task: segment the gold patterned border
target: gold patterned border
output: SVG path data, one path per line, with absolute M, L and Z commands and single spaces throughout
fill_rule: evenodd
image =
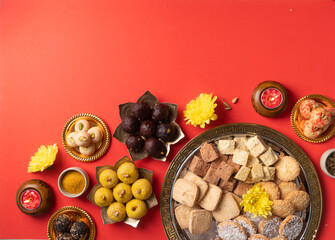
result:
M 68 154 L 75 159 L 79 161 L 86 162 L 91 162 L 96 160 L 102 157 L 107 151 L 110 145 L 111 138 L 109 129 L 108 128 L 106 124 L 98 117 L 92 114 L 88 113 L 82 113 L 74 116 L 67 121 L 63 129 L 62 136 L 62 142 L 65 149 Z M 72 131 L 74 124 L 79 118 L 84 118 L 92 122 L 102 129 L 103 129 L 103 133 L 104 137 L 101 145 L 98 150 L 94 155 L 86 157 L 85 155 L 79 153 L 75 150 L 67 145 L 66 140 L 67 135 Z
M 74 211 L 82 217 L 84 217 L 88 219 L 90 225 L 88 238 L 87 236 L 86 239 L 87 240 L 94 240 L 96 235 L 96 228 L 92 218 L 91 217 L 86 211 L 78 207 L 74 206 L 67 206 L 59 209 L 55 212 L 53 214 L 50 218 L 48 222 L 47 229 L 48 240 L 55 240 L 54 234 L 55 236 L 55 231 L 53 228 L 53 224 L 56 217 L 63 213 L 69 212 L 70 211 Z
M 166 236 L 171 240 L 185 239 L 173 223 L 171 204 L 172 206 L 171 195 L 173 185 L 178 173 L 189 156 L 205 142 L 209 141 L 216 138 L 232 134 L 239 134 L 258 135 L 272 142 L 283 149 L 294 157 L 300 164 L 303 173 L 307 181 L 307 189 L 311 197 L 311 201 L 308 219 L 306 219 L 306 227 L 301 237 L 301 239 L 309 240 L 314 239 L 320 224 L 322 213 L 322 193 L 320 183 L 315 168 L 307 155 L 296 143 L 281 133 L 271 128 L 256 124 L 242 123 L 233 123 L 220 126 L 217 127 L 204 132 L 193 139 L 189 142 L 180 150 L 171 163 L 165 175 L 161 192 L 160 205 L 161 217 Z
M 329 98 L 325 96 L 317 94 L 311 94 L 313 95 L 308 95 L 299 99 L 293 108 L 291 112 L 291 124 L 296 134 L 302 139 L 308 142 L 313 143 L 321 143 L 326 141 L 333 137 L 335 134 L 335 124 L 333 124 L 322 134 L 318 138 L 314 139 L 306 137 L 302 132 L 301 128 L 299 126 L 299 107 L 302 101 L 309 99 L 312 99 L 326 106 L 335 108 L 335 103 Z

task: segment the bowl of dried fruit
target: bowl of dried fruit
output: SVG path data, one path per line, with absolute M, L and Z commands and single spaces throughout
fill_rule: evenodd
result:
M 324 173 L 333 178 L 335 178 L 335 148 L 333 148 L 328 150 L 323 153 L 320 159 L 320 166 Z

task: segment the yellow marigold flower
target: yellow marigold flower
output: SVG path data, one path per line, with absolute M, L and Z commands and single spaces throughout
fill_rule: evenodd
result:
M 185 119 L 187 121 L 186 124 L 191 124 L 196 127 L 198 124 L 202 128 L 204 128 L 206 123 L 208 125 L 211 119 L 213 121 L 217 119 L 217 115 L 215 113 L 215 108 L 217 105 L 215 102 L 218 96 L 214 96 L 212 99 L 212 94 L 209 94 L 201 93 L 199 97 L 196 98 L 196 100 L 192 100 L 187 104 L 186 109 L 183 113 L 184 113 Z
M 268 215 L 270 216 L 272 215 L 271 210 L 272 201 L 269 200 L 269 194 L 264 191 L 265 190 L 258 185 L 260 184 L 256 184 L 247 192 L 248 193 L 243 195 L 243 199 L 240 205 L 244 207 L 244 211 L 246 211 L 250 212 L 254 214 L 254 218 L 256 215 L 265 217 L 265 219 Z
M 43 145 L 41 145 L 37 152 L 36 152 L 34 156 L 31 157 L 31 161 L 29 162 L 28 171 L 29 172 L 35 172 L 42 171 L 53 165 L 54 162 L 57 154 L 58 153 L 58 149 L 57 144 L 53 144 L 55 145 L 48 145 L 47 147 Z

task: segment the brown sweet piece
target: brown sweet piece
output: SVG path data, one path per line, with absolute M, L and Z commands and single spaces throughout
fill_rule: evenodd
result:
M 281 182 L 278 186 L 280 190 L 281 194 L 281 198 L 284 199 L 292 192 L 299 191 L 299 188 L 296 183 L 292 182 Z
M 279 228 L 282 221 L 279 217 L 276 216 L 272 216 L 262 220 L 259 225 L 258 230 L 261 234 L 269 238 L 273 238 L 279 236 Z
M 245 194 L 251 189 L 253 185 L 251 184 L 246 183 L 242 181 L 238 181 L 236 188 L 234 190 L 234 194 L 237 194 L 235 195 L 242 197 L 244 193 Z
M 220 154 L 219 158 L 218 159 L 213 161 L 212 163 L 211 161 L 210 167 L 215 168 L 213 169 L 217 169 L 221 163 L 222 161 L 227 162 L 228 158 L 228 156 L 226 155 Z
M 209 211 L 203 209 L 199 209 L 197 210 L 193 210 L 190 212 L 189 225 L 189 229 L 190 233 L 195 234 L 201 234 L 207 232 L 210 228 L 212 224 L 212 213 Z
M 210 166 L 211 165 L 205 162 L 199 157 L 195 155 L 192 160 L 190 165 L 189 166 L 189 170 L 195 174 L 200 175 L 198 176 L 204 177 L 206 174 Z
M 294 205 L 288 201 L 284 200 L 275 200 L 274 199 L 273 204 L 271 207 L 272 214 L 278 216 L 282 218 L 284 218 L 290 215 L 294 214 L 295 210 L 294 209 Z
M 219 176 L 216 175 L 216 169 L 210 167 L 207 172 L 205 176 L 204 175 L 204 180 L 214 185 L 217 185 L 220 179 Z
M 178 223 L 181 229 L 183 229 L 188 228 L 189 224 L 189 220 L 191 211 L 197 209 L 199 209 L 199 207 L 197 206 L 191 208 L 184 205 L 179 205 L 179 206 L 175 208 L 175 216 Z
M 286 217 L 283 221 L 280 226 L 279 232 L 280 236 L 284 236 L 285 237 L 289 240 L 293 240 L 297 238 L 301 232 L 303 227 L 303 222 L 301 218 L 295 215 L 291 215 L 291 216 Z
M 233 220 L 235 222 L 239 224 L 243 227 L 246 232 L 248 237 L 249 237 L 256 234 L 257 233 L 257 229 L 255 225 L 247 218 L 243 216 L 239 216 Z
M 225 182 L 222 180 L 220 181 L 219 186 L 221 189 L 222 187 L 222 190 L 230 192 L 232 192 L 234 188 L 235 184 L 237 180 L 231 177 L 227 182 Z
M 211 162 L 219 158 L 219 154 L 213 144 L 207 143 L 205 143 L 200 149 L 201 158 L 206 162 Z
M 237 204 L 240 210 L 242 210 L 242 206 L 239 204 L 242 202 L 242 198 L 241 198 L 235 194 L 230 192 L 229 192 L 233 197 Z M 226 193 L 228 192 L 223 192 Z
M 284 157 L 279 157 L 278 161 L 274 164 L 274 166 L 276 169 L 276 177 L 283 181 L 292 181 L 296 179 L 296 177 L 298 177 L 300 173 L 300 168 L 299 164 L 297 160 L 290 156 L 282 156 Z
M 189 207 L 193 207 L 196 205 L 199 195 L 199 191 L 198 186 L 194 183 L 184 179 L 178 179 L 175 183 L 173 187 L 172 193 L 172 197 L 175 201 L 180 202 L 180 203 Z
M 273 238 L 270 240 L 289 240 L 285 237 L 281 236 Z
M 237 173 L 239 170 L 241 166 L 241 165 L 238 164 L 233 162 L 233 157 L 231 154 L 228 158 L 227 163 L 233 167 L 234 167 L 234 173 Z
M 261 234 L 256 234 L 252 236 L 247 240 L 269 240 L 267 237 Z
M 187 172 L 187 173 L 184 177 L 184 179 L 190 181 L 194 183 L 198 186 L 199 190 L 199 194 L 198 201 L 200 201 L 206 194 L 209 188 L 209 186 L 207 182 L 202 178 L 191 172 Z
M 254 213 L 247 212 L 243 212 L 243 216 L 244 216 L 254 223 L 255 226 L 258 227 L 260 223 L 264 218 L 264 217 L 257 215 L 252 214 Z
M 228 220 L 227 220 L 218 224 L 217 228 L 218 232 L 218 235 L 224 240 L 247 240 L 247 235 L 245 231 L 242 226 L 235 222 Z
M 299 212 L 305 209 L 309 206 L 310 201 L 310 197 L 309 194 L 303 191 L 296 191 L 288 194 L 288 195 L 285 199 L 285 201 L 288 201 L 292 203 L 294 207 L 295 212 Z
M 222 161 L 218 168 L 217 169 L 215 173 L 216 175 L 220 177 L 222 181 L 227 182 L 234 172 L 234 167 L 233 167 L 227 163 L 223 161 Z
M 232 219 L 236 217 L 240 214 L 240 209 L 234 198 L 231 193 L 224 193 L 220 202 L 215 211 L 213 211 L 213 217 L 214 217 L 216 221 L 220 222 L 221 221 Z
M 278 186 L 273 182 L 261 182 L 260 181 L 259 186 L 265 189 L 263 190 L 268 193 L 269 197 L 269 198 L 271 201 L 280 199 L 280 190 Z
M 198 202 L 198 205 L 203 208 L 209 211 L 214 211 L 217 207 L 222 197 L 223 193 L 223 191 L 219 187 L 215 185 L 209 184 L 209 188 L 206 194 L 201 201 Z

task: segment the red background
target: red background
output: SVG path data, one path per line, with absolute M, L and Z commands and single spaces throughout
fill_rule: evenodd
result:
M 90 213 L 97 226 L 97 239 L 166 239 L 160 218 L 159 205 L 150 210 L 136 229 L 124 224 L 102 225 L 99 208 L 90 203 L 85 197 L 74 199 L 67 198 L 60 193 L 57 187 L 57 178 L 61 171 L 68 167 L 77 166 L 84 168 L 91 178 L 91 186 L 96 183 L 94 167 L 114 163 L 128 153 L 124 145 L 112 138 L 110 150 L 102 159 L 91 163 L 81 163 L 68 156 L 61 143 L 61 135 L 64 124 L 72 116 L 83 112 L 92 113 L 102 118 L 113 132 L 119 123 L 118 104 L 134 101 L 148 89 L 161 101 L 178 104 L 178 121 L 187 137 L 173 147 L 166 163 L 149 159 L 136 161 L 137 167 L 144 167 L 154 171 L 154 191 L 159 198 L 164 175 L 169 164 L 178 151 L 185 143 L 205 130 L 221 124 L 236 122 L 251 122 L 271 127 L 290 137 L 307 153 L 317 170 L 323 190 L 324 208 L 318 239 L 331 239 L 335 234 L 334 219 L 334 180 L 328 177 L 320 170 L 319 161 L 321 154 L 326 150 L 334 147 L 335 139 L 321 144 L 307 143 L 295 135 L 289 120 L 290 111 L 297 100 L 305 95 L 318 93 L 334 98 L 335 60 L 335 1 L 329 0 L 310 1 L 280 0 L 268 1 L 176 0 L 80 1 L 71 0 L 42 1 L 0 0 L 0 124 L 1 128 L 0 149 L 0 188 L 2 192 L 0 199 L 0 238 L 47 238 L 47 221 L 54 211 L 64 206 L 72 205 L 81 207 Z M 34 218 L 21 213 L 15 203 L 15 194 L 18 187 L 25 181 L 34 178 L 42 179 L 52 187 L 56 202 L 50 212 Z M 282 83 L 288 90 L 290 99 L 287 111 L 277 118 L 266 118 L 259 115 L 252 108 L 250 99 L 253 88 L 260 82 L 271 79 Z M 218 95 L 217 121 L 202 129 L 185 124 L 182 112 L 189 101 L 203 92 Z M 27 173 L 27 164 L 40 145 L 58 143 L 59 151 L 53 170 L 47 170 L 41 173 Z M 221 99 L 231 101 L 235 96 L 240 99 L 230 112 L 224 111 Z

